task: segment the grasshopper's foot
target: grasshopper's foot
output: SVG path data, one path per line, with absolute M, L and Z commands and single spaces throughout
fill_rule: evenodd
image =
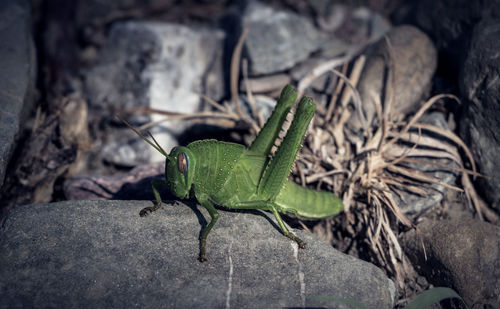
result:
M 141 216 L 139 217 L 144 217 L 157 210 L 161 207 L 161 204 L 155 204 L 154 206 L 150 207 L 146 207 L 141 210 L 139 214 Z
M 200 251 L 199 255 L 198 260 L 203 263 L 203 262 L 207 261 L 206 257 L 206 253 L 205 246 L 206 240 L 202 238 L 200 240 Z
M 139 214 L 140 216 L 141 217 L 145 217 L 147 216 L 154 211 L 153 207 L 145 207 L 147 208 L 143 208 L 140 212 Z
M 306 247 L 306 243 L 299 239 L 299 242 L 297 242 L 300 249 L 305 249 Z
M 291 233 L 290 233 L 287 235 L 286 236 L 293 240 L 297 243 L 299 248 L 301 249 L 305 249 L 306 247 L 306 243 L 302 240 L 293 234 Z
M 203 263 L 203 262 L 207 261 L 207 260 L 204 254 L 200 253 L 199 258 L 198 257 L 199 262 Z

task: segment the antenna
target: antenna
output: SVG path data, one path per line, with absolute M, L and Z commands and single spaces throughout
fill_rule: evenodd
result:
M 154 143 L 152 142 L 142 134 L 135 128 L 118 114 L 114 115 L 133 131 L 142 139 L 152 146 L 156 150 L 166 157 L 168 157 L 167 153 L 165 151 L 159 144 L 150 132 L 148 131 L 149 136 L 153 139 Z

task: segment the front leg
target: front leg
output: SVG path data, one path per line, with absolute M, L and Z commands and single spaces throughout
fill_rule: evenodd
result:
M 146 207 L 141 210 L 139 214 L 142 218 L 153 212 L 157 210 L 161 207 L 162 201 L 159 191 L 163 189 L 167 189 L 167 183 L 165 180 L 159 179 L 153 179 L 152 182 L 152 187 L 155 198 L 154 206 L 150 207 Z
M 208 200 L 207 196 L 203 195 L 196 195 L 197 200 L 202 206 L 206 208 L 209 213 L 211 217 L 211 221 L 204 229 L 200 238 L 200 246 L 199 261 L 202 262 L 206 261 L 206 239 L 208 235 L 218 219 L 219 215 L 213 204 Z

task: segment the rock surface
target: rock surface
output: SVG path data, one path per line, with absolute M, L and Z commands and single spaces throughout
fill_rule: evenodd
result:
M 3 183 L 8 162 L 15 147 L 14 143 L 20 131 L 20 125 L 26 119 L 27 113 L 30 109 L 33 101 L 36 63 L 31 31 L 31 9 L 29 1 L 4 0 L 0 2 L 0 125 L 0 187 Z
M 276 73 L 283 71 L 292 67 L 297 63 L 306 59 L 313 51 L 318 50 L 321 46 L 321 40 L 320 35 L 309 20 L 292 12 L 282 11 L 278 11 L 268 6 L 256 1 L 252 1 L 245 10 L 242 23 L 247 24 L 249 28 L 249 32 L 245 42 L 245 46 L 246 52 L 250 61 L 250 74 L 257 75 Z
M 464 46 L 470 33 L 473 28 L 475 23 L 485 15 L 499 13 L 498 6 L 498 1 L 478 1 L 456 0 L 444 0 L 440 1 L 426 0 L 416 2 L 417 6 L 413 11 L 417 24 L 427 33 L 431 36 L 436 43 L 439 49 L 446 49 L 460 47 Z
M 208 238 L 207 255 L 208 261 L 204 263 L 197 262 L 199 229 L 206 224 L 207 212 L 196 207 L 189 207 L 183 204 L 167 205 L 145 219 L 138 216 L 140 209 L 152 203 L 142 201 L 69 201 L 61 203 L 29 205 L 17 208 L 9 213 L 2 225 L 0 243 L 0 307 L 7 308 L 36 307 L 85 308 L 137 307 L 219 308 L 264 308 L 318 306 L 337 306 L 321 300 L 315 296 L 346 297 L 362 303 L 368 308 L 392 308 L 396 291 L 393 283 L 375 266 L 338 252 L 326 243 L 303 231 L 294 231 L 308 243 L 306 250 L 299 250 L 295 243 L 284 237 L 270 218 L 269 214 L 221 211 L 219 220 Z
M 216 30 L 199 30 L 180 25 L 148 22 L 124 22 L 114 24 L 111 29 L 108 40 L 100 56 L 100 62 L 85 74 L 85 89 L 89 99 L 90 108 L 98 113 L 108 109 L 116 110 L 139 107 L 145 107 L 173 112 L 188 113 L 198 111 L 200 107 L 200 96 L 196 93 L 203 93 L 216 100 L 223 96 L 222 54 L 224 33 Z M 129 166 L 158 161 L 163 157 L 143 142 L 130 144 L 126 141 L 131 135 L 125 134 L 115 127 L 111 128 L 112 141 L 103 148 L 104 160 L 119 165 Z M 169 122 L 155 128 L 152 132 L 160 144 L 167 149 L 177 145 L 176 137 L 187 125 Z M 133 125 L 141 125 L 151 120 L 155 121 L 165 116 L 153 114 L 152 116 L 130 117 Z M 147 156 L 136 155 L 135 152 L 141 153 L 146 152 Z
M 462 71 L 460 77 L 460 89 L 462 94 L 466 99 L 467 107 L 462 115 L 460 123 L 462 136 L 472 152 L 478 164 L 480 172 L 488 176 L 488 178 L 478 177 L 477 182 L 479 188 L 493 208 L 500 212 L 500 164 L 500 140 L 499 136 L 500 128 L 500 59 L 497 54 L 500 47 L 500 19 L 484 20 L 478 23 L 474 29 L 472 38 L 465 62 L 462 66 Z
M 417 236 L 414 229 L 403 236 L 403 246 L 406 253 L 418 271 L 424 274 L 428 280 L 436 286 L 445 286 L 453 288 L 466 302 L 470 308 L 500 308 L 500 253 L 500 228 L 496 226 L 474 219 L 467 219 L 458 217 L 450 220 L 434 221 L 428 220 L 417 226 L 421 235 Z M 423 243 L 425 247 L 425 254 L 422 247 Z

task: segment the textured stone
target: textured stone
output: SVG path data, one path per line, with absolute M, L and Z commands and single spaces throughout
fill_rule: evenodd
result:
M 321 45 L 320 34 L 308 20 L 294 13 L 285 11 L 277 11 L 270 7 L 253 0 L 245 10 L 242 22 L 248 25 L 249 32 L 245 42 L 245 47 L 250 63 L 250 73 L 254 75 L 268 74 L 281 72 L 292 67 L 297 63 L 306 59 L 310 53 L 319 49 Z
M 31 12 L 29 1 L 4 0 L 0 2 L 0 125 L 0 186 L 3 184 L 7 166 L 22 124 L 26 118 L 27 114 L 32 106 L 33 99 L 36 65 L 31 30 Z
M 152 202 L 130 201 L 69 201 L 51 204 L 22 206 L 11 211 L 1 226 L 0 247 L 0 307 L 7 308 L 37 307 L 82 308 L 136 307 L 145 308 L 217 308 L 221 307 L 246 308 L 264 308 L 318 306 L 334 306 L 338 304 L 320 300 L 315 296 L 344 297 L 363 303 L 367 308 L 392 308 L 395 295 L 394 284 L 375 266 L 339 252 L 323 241 L 304 231 L 294 231 L 308 243 L 307 249 L 299 250 L 296 244 L 282 235 L 270 215 L 259 212 L 236 212 L 220 211 L 220 218 L 207 240 L 207 263 L 197 262 L 199 245 L 198 240 L 201 226 L 205 226 L 208 214 L 204 209 L 179 203 L 166 205 L 156 212 L 144 218 L 138 216 L 139 210 Z
M 419 235 L 413 230 L 405 234 L 402 240 L 404 249 L 418 271 L 426 276 L 429 282 L 437 286 L 445 286 L 453 288 L 466 302 L 470 308 L 500 308 L 500 253 L 500 228 L 491 224 L 473 219 L 455 218 L 451 220 L 433 221 L 428 219 L 418 226 Z
M 216 100 L 223 96 L 222 54 L 224 33 L 216 30 L 201 30 L 173 24 L 131 21 L 112 25 L 107 43 L 100 54 L 100 62 L 85 74 L 85 88 L 91 110 L 100 114 L 105 113 L 107 109 L 118 110 L 143 107 L 182 113 L 191 113 L 200 109 L 200 98 L 198 93 L 203 93 Z M 135 143 L 138 147 L 132 148 L 121 141 L 127 137 L 120 138 L 113 136 L 114 142 L 105 145 L 102 152 L 106 161 L 116 164 L 128 166 L 143 163 L 162 161 L 162 155 L 156 152 L 153 148 L 140 146 L 143 143 Z M 167 150 L 177 145 L 176 136 L 187 126 L 179 122 L 167 122 L 155 128 L 153 132 L 159 143 Z M 128 119 L 135 126 L 165 118 L 161 115 L 154 114 L 150 116 L 130 115 Z M 107 129 L 117 131 L 116 125 Z M 147 156 L 137 155 L 144 152 Z
M 466 60 L 462 66 L 462 71 L 460 75 L 460 89 L 467 105 L 459 123 L 462 137 L 471 150 L 478 165 L 480 172 L 488 176 L 488 178 L 479 177 L 477 181 L 478 187 L 488 201 L 496 210 L 500 211 L 500 169 L 500 157 L 500 59 L 497 54 L 500 49 L 500 19 L 480 21 L 474 29 Z
M 439 1 L 431 0 L 423 0 L 421 1 L 408 1 L 406 5 L 406 15 L 405 19 L 410 23 L 415 24 L 423 31 L 430 36 L 439 51 L 439 74 L 455 83 L 463 64 L 474 27 L 481 19 L 488 17 L 500 17 L 500 0 L 479 1 L 457 0 L 443 0 Z
M 417 6 L 411 12 L 415 14 L 414 18 L 419 26 L 427 33 L 431 36 L 440 50 L 466 46 L 462 43 L 466 43 L 475 24 L 484 17 L 490 15 L 495 16 L 500 16 L 500 1 L 496 0 L 488 1 L 449 0 L 435 1 L 431 0 L 416 1 Z

